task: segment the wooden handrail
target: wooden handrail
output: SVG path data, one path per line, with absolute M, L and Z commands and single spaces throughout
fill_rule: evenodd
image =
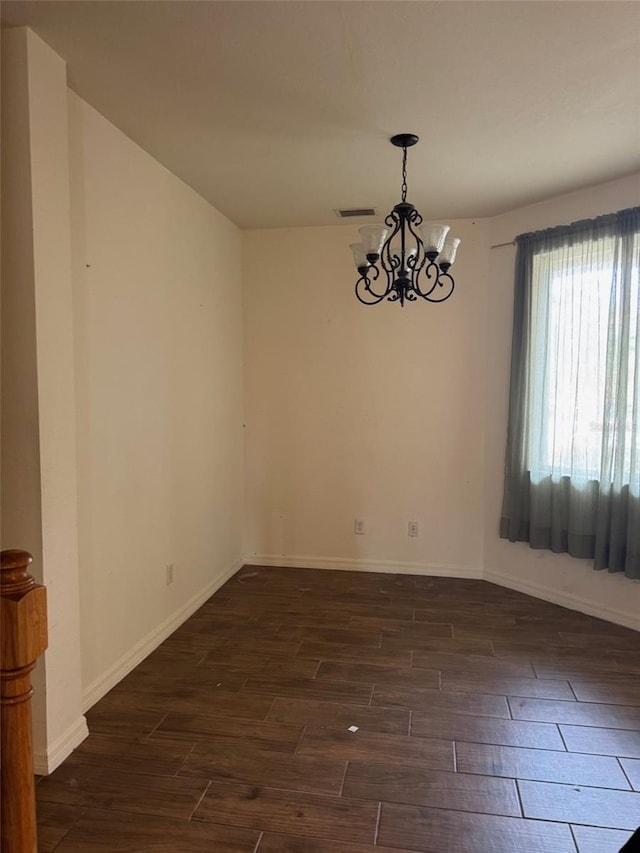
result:
M 38 658 L 47 647 L 46 589 L 35 582 L 28 570 L 33 558 L 25 551 L 9 550 L 0 552 L 0 706 L 1 788 L 0 847 L 1 853 L 37 853 L 37 840 L 31 711 L 31 674 Z

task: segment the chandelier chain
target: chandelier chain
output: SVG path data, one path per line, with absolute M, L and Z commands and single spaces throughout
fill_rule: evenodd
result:
M 403 153 L 402 174 L 403 178 L 402 189 L 402 203 L 406 202 L 407 190 L 407 149 L 405 145 L 403 148 Z

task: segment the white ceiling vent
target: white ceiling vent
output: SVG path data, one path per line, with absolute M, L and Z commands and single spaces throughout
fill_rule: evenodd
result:
M 376 210 L 373 208 L 355 208 L 353 209 L 337 209 L 335 212 L 338 217 L 345 218 L 376 216 Z

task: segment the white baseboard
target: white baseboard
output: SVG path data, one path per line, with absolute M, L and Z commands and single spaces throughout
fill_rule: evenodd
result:
M 629 628 L 640 631 L 640 614 L 635 612 L 627 611 L 570 593 L 560 589 L 515 577 L 509 574 L 491 569 L 485 569 L 483 575 L 485 580 L 535 597 L 580 612 Z
M 34 772 L 38 775 L 47 775 L 53 772 L 89 734 L 86 718 L 82 716 L 60 736 L 44 751 L 34 750 Z
M 448 564 L 403 562 L 372 560 L 360 558 L 337 558 L 310 556 L 295 556 L 253 554 L 245 557 L 245 565 L 272 566 L 350 571 L 373 572 L 403 574 L 482 579 L 483 573 L 480 567 L 459 566 Z
M 153 651 L 205 602 L 231 577 L 242 567 L 244 561 L 238 560 L 213 580 L 202 590 L 148 634 L 137 644 L 129 650 L 106 671 L 83 690 L 82 699 L 82 710 L 87 711 Z

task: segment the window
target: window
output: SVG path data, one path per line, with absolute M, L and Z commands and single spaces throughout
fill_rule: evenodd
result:
M 640 577 L 640 346 L 638 335 L 640 304 L 640 208 L 518 237 L 508 445 L 501 536 L 595 560 L 595 567 L 627 572 L 631 577 Z

